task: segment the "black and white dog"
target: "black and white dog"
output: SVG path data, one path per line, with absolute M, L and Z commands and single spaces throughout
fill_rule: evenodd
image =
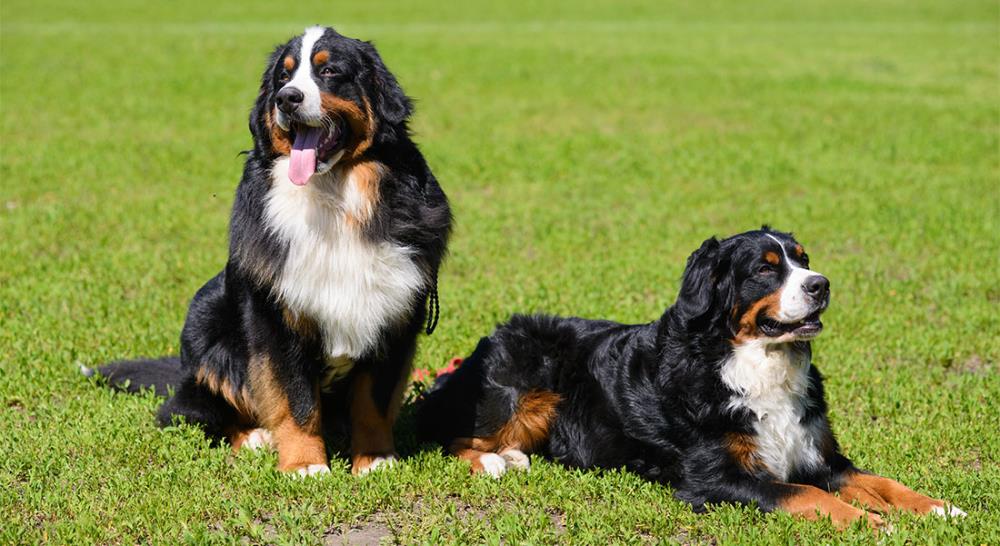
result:
M 436 314 L 436 282 L 450 230 L 451 216 L 447 199 L 406 129 L 412 105 L 371 44 L 346 37 L 329 28 L 313 27 L 273 50 L 249 121 L 255 147 L 248 154 L 231 216 L 229 262 L 194 295 L 182 334 L 180 358 L 113 363 L 98 370 L 114 385 L 131 390 L 152 387 L 162 394 L 175 390 L 159 411 L 160 424 L 169 424 L 177 415 L 202 426 L 209 436 L 227 439 L 234 448 L 267 444 L 277 447 L 280 469 L 305 475 L 328 471 L 323 430 L 335 417 L 349 417 L 353 473 L 362 474 L 394 460 L 392 428 L 410 372 L 417 337 L 426 318 L 429 299 Z
M 673 485 L 677 496 L 701 511 L 707 503 L 754 503 L 764 511 L 783 510 L 806 517 L 829 516 L 839 527 L 865 517 L 870 525 L 882 524 L 878 514 L 895 507 L 921 513 L 964 515 L 960 510 L 913 491 L 892 480 L 861 471 L 842 454 L 828 422 L 821 376 L 811 361 L 810 341 L 822 331 L 820 316 L 829 304 L 829 280 L 810 269 L 808 256 L 790 234 L 764 228 L 721 240 L 709 239 L 689 258 L 677 301 L 659 320 L 640 325 L 547 316 L 515 316 L 482 341 L 456 372 L 444 376 L 423 401 L 418 414 L 419 436 L 439 442 L 455 455 L 471 462 L 473 471 L 499 476 L 509 468 L 528 468 L 526 453 L 539 452 L 571 467 L 627 468 L 650 480 Z M 854 500 L 869 511 L 851 505 Z

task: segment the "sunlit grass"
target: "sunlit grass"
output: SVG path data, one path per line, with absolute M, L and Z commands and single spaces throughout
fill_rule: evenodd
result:
M 210 446 L 190 426 L 158 431 L 153 424 L 156 398 L 114 395 L 83 380 L 74 367 L 126 356 L 174 353 L 188 299 L 225 262 L 228 213 L 249 136 L 245 122 L 269 48 L 313 22 L 333 24 L 352 35 L 373 40 L 419 108 L 412 127 L 427 159 L 452 200 L 458 224 L 441 281 L 442 321 L 434 336 L 422 340 L 416 366 L 434 369 L 468 350 L 511 312 L 537 310 L 637 322 L 654 319 L 673 299 L 685 258 L 705 238 L 770 224 L 796 233 L 834 288 L 827 333 L 814 344 L 839 439 L 858 464 L 958 504 L 971 514 L 961 523 L 896 515 L 890 543 L 999 543 L 1000 289 L 1000 97 L 998 12 L 992 2 L 713 3 L 703 7 L 669 3 L 404 5 L 323 3 L 65 3 L 7 0 L 0 8 L 0 542 L 120 543 L 149 542 L 336 542 L 353 526 L 397 542 L 635 542 L 806 543 L 871 540 L 870 535 L 729 506 L 697 516 L 665 490 L 622 472 L 575 472 L 535 459 L 532 473 L 494 481 L 471 478 L 463 465 L 414 444 L 407 417 L 396 431 L 406 461 L 395 471 L 354 480 L 338 458 L 327 480 L 292 481 L 274 471 L 273 455 L 240 455 Z

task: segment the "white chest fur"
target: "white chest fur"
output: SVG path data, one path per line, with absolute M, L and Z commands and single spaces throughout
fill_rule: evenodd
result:
M 767 345 L 761 342 L 747 342 L 736 347 L 734 353 L 721 369 L 722 381 L 737 394 L 729 402 L 729 410 L 748 409 L 757 417 L 755 424 L 757 455 L 760 460 L 775 477 L 782 480 L 788 479 L 793 470 L 814 467 L 822 462 L 819 447 L 819 422 L 808 423 L 803 420 L 808 405 L 809 371 L 811 365 L 807 353 L 799 351 L 789 344 Z
M 277 160 L 272 173 L 272 186 L 267 196 L 265 217 L 268 228 L 288 245 L 288 254 L 275 287 L 276 296 L 294 313 L 313 319 L 319 327 L 329 362 L 356 359 L 377 345 L 381 330 L 388 325 L 401 321 L 411 309 L 426 280 L 413 260 L 411 249 L 388 241 L 372 242 L 363 238 L 356 223 L 348 221 L 348 217 L 365 217 L 369 204 L 352 176 L 339 176 L 333 171 L 325 175 L 315 175 L 306 186 L 295 186 L 287 178 L 288 158 Z

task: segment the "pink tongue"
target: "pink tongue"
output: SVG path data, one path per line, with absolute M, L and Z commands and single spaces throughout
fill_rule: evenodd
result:
M 322 132 L 321 128 L 308 127 L 300 125 L 296 132 L 296 137 L 292 147 L 288 175 L 290 180 L 297 185 L 305 185 L 316 169 L 316 151 Z

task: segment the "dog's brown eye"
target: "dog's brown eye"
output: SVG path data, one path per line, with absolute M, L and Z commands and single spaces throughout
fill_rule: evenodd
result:
M 762 264 L 758 270 L 758 274 L 763 275 L 772 274 L 776 272 L 777 270 L 775 266 L 770 264 Z
M 320 75 L 324 77 L 330 77 L 334 76 L 335 72 L 332 67 L 325 67 L 320 70 Z
M 290 75 L 287 70 L 282 70 L 282 71 L 279 76 L 279 81 L 282 83 L 287 83 L 290 79 Z

